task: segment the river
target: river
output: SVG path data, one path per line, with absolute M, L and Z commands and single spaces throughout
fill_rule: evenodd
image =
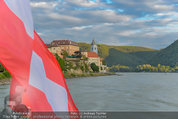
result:
M 178 73 L 121 73 L 120 72 L 121 76 L 114 75 L 110 76 L 90 77 L 80 78 L 66 79 L 68 86 L 75 103 L 80 111 L 98 111 L 96 110 L 103 111 L 178 111 Z M 0 109 L 4 108 L 3 107 L 3 101 L 5 96 L 8 95 L 9 89 L 9 85 L 0 85 Z

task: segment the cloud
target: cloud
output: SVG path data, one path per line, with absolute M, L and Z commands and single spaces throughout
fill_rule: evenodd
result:
M 47 9 L 51 8 L 50 9 L 54 8 L 59 4 L 56 2 L 32 2 L 30 3 L 31 7 L 38 8 L 49 8 Z
M 123 36 L 127 36 L 131 37 L 131 36 L 141 32 L 140 30 L 125 30 L 127 31 L 122 31 L 118 33 L 119 35 Z
M 95 10 L 95 12 L 90 12 L 90 14 L 94 15 L 92 16 L 100 17 L 100 19 L 106 19 L 107 21 L 114 22 L 127 21 L 131 20 L 131 16 L 127 15 L 119 14 L 112 10 Z
M 174 8 L 174 6 L 172 5 L 153 5 L 154 10 L 155 9 L 164 10 L 170 10 Z
M 97 2 L 89 0 L 76 0 L 70 1 L 72 0 L 66 0 L 69 2 L 74 4 L 74 5 L 86 7 L 92 7 L 90 6 L 94 7 L 92 6 L 97 6 L 101 3 L 99 2 Z
M 177 33 L 178 29 L 178 15 L 177 0 L 165 1 L 167 0 L 115 0 L 49 0 L 32 0 L 31 3 L 33 15 L 34 20 L 35 28 L 45 42 L 50 42 L 55 39 L 69 39 L 78 42 L 86 42 L 90 43 L 94 36 L 97 43 L 115 45 L 123 45 L 144 46 L 154 48 L 161 48 L 166 47 L 170 43 L 177 39 L 178 35 Z
M 69 29 L 71 30 L 83 30 L 88 28 L 92 28 L 94 26 L 91 25 L 87 25 L 89 26 L 85 26 L 73 27 Z
M 74 21 L 72 22 L 76 21 L 74 22 L 79 22 L 82 20 L 79 18 L 75 17 L 66 15 L 62 15 L 57 13 L 50 13 L 48 14 L 49 18 L 57 20 L 61 20 Z

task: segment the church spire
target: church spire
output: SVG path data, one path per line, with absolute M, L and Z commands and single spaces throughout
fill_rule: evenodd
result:
M 96 45 L 95 38 L 93 38 L 91 45 Z
M 98 54 L 97 44 L 96 43 L 94 37 L 91 44 L 91 50 L 89 51 L 93 52 L 96 52 Z

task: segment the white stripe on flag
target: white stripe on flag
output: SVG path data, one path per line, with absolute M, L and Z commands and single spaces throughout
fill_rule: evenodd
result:
M 42 59 L 33 51 L 32 56 L 30 70 L 30 75 L 29 84 L 45 93 L 46 96 L 54 112 L 55 111 L 67 111 L 68 113 L 68 101 L 66 89 L 52 81 L 47 78 L 46 75 Z
M 31 10 L 30 4 L 29 0 L 4 0 L 7 5 L 12 12 L 20 19 L 21 19 L 21 20 L 24 24 L 26 31 L 31 38 L 34 39 L 34 31 L 33 22 Z

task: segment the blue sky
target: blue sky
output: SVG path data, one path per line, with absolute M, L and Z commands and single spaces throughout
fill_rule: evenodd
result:
M 31 0 L 32 9 L 35 28 L 44 41 L 45 43 L 49 43 L 53 40 L 69 39 L 78 42 L 86 42 L 90 43 L 94 37 L 98 44 L 118 45 L 123 46 L 141 46 L 153 48 L 158 49 L 163 48 L 167 46 L 173 42 L 178 39 L 178 0 Z

